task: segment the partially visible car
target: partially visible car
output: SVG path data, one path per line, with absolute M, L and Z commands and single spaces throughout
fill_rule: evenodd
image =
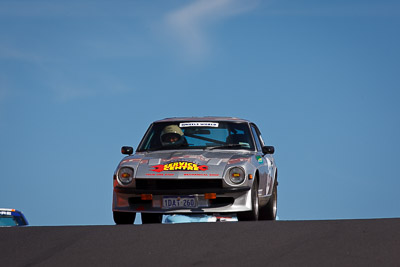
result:
M 163 223 L 168 224 L 187 223 L 208 222 L 233 222 L 238 221 L 238 220 L 235 214 L 227 214 L 221 215 L 217 214 L 213 215 L 201 214 L 174 214 L 170 215 L 166 214 Z
M 28 225 L 28 222 L 22 212 L 15 209 L 10 209 L 0 208 L 0 227 L 20 226 L 24 226 Z

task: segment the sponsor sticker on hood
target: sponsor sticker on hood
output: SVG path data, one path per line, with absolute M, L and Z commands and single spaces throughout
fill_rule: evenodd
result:
M 209 166 L 205 165 L 199 165 L 191 162 L 183 161 L 178 161 L 176 162 L 172 162 L 167 164 L 163 164 L 152 166 L 154 168 L 150 171 L 158 172 L 167 171 L 207 171 Z

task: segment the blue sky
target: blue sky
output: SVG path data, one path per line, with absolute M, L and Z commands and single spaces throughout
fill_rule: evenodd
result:
M 0 0 L 0 207 L 23 210 L 31 225 L 102 225 L 113 224 L 111 208 L 113 172 L 121 158 L 120 147 L 126 145 L 137 146 L 148 125 L 154 120 L 176 116 L 233 116 L 252 120 L 258 125 L 267 143 L 275 146 L 279 172 L 278 215 L 283 220 L 339 219 L 400 217 L 400 186 L 398 165 L 400 146 L 400 82 L 400 2 L 387 0 L 375 1 L 350 0 L 346 1 L 283 0 L 267 1 L 212 0 L 158 1 L 49 1 Z

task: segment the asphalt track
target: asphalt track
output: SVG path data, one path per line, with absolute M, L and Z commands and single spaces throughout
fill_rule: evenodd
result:
M 0 266 L 168 266 L 400 266 L 400 219 L 377 219 L 371 220 L 294 221 L 282 221 L 234 222 L 146 225 L 102 226 L 70 226 L 38 227 L 0 228 Z

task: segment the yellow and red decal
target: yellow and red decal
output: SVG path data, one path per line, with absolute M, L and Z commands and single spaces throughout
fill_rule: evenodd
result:
M 178 162 L 173 162 L 171 163 L 158 165 L 152 166 L 154 168 L 150 171 L 158 172 L 167 171 L 207 171 L 209 166 L 205 165 L 198 165 L 194 163 L 190 162 L 182 161 L 176 161 Z

